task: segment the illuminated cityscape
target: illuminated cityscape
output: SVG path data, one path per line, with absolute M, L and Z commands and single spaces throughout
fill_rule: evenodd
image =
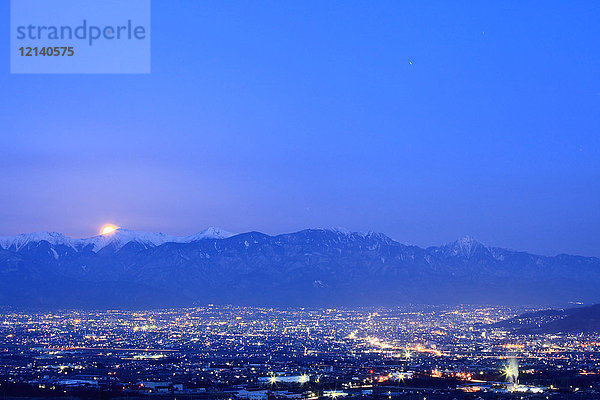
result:
M 147 311 L 74 311 L 35 313 L 5 311 L 0 314 L 0 391 L 4 396 L 55 397 L 71 395 L 92 396 L 102 393 L 110 397 L 153 396 L 176 398 L 247 399 L 251 400 L 356 397 L 409 399 L 594 398 L 600 395 L 600 334 L 515 334 L 495 324 L 537 308 L 421 306 L 393 308 L 317 309 L 281 309 L 223 306 L 204 307 Z

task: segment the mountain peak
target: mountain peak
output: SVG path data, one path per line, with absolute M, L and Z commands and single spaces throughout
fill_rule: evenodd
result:
M 455 243 L 456 243 L 462 246 L 471 246 L 475 244 L 480 244 L 478 241 L 469 235 L 466 235 L 456 240 Z
M 452 255 L 456 256 L 460 255 L 468 258 L 472 256 L 476 250 L 482 248 L 486 248 L 483 244 L 479 242 L 469 235 L 466 235 L 449 244 L 443 246 L 451 251 Z
M 217 227 L 210 227 L 195 234 L 183 238 L 190 242 L 198 240 L 207 239 L 225 239 L 230 237 L 234 235 L 234 234 L 227 231 L 221 228 Z

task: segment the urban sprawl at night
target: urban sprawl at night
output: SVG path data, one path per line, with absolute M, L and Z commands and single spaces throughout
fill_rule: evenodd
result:
M 256 400 L 338 398 L 424 399 L 597 398 L 600 394 L 600 334 L 518 334 L 496 323 L 541 307 L 409 306 L 396 308 L 282 309 L 210 305 L 201 307 L 144 311 L 92 311 L 30 312 L 4 310 L 0 315 L 0 393 L 5 396 L 52 397 L 80 396 L 149 397 L 192 399 L 241 399 Z

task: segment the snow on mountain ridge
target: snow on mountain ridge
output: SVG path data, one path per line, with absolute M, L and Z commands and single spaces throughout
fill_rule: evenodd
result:
M 118 250 L 127 244 L 132 242 L 141 244 L 145 247 L 153 247 L 161 245 L 167 242 L 175 242 L 179 238 L 159 232 L 155 233 L 151 232 L 143 232 L 135 231 L 119 228 L 112 233 L 103 235 L 99 235 L 86 239 L 80 239 L 80 243 L 84 247 L 89 245 L 93 246 L 92 250 L 96 252 L 107 246 L 112 245 Z
M 25 234 L 21 234 L 14 236 L 4 236 L 0 237 L 0 248 L 4 249 L 8 249 L 14 246 L 15 250 L 18 251 L 29 243 L 36 242 L 46 241 L 52 245 L 63 245 L 74 248 L 74 242 L 78 239 L 73 239 L 57 232 L 45 232 L 36 232 Z
M 460 255 L 469 258 L 473 255 L 476 250 L 480 248 L 486 249 L 487 247 L 470 236 L 467 235 L 460 238 L 454 242 L 445 245 L 446 248 L 451 249 L 454 256 Z
M 198 233 L 184 237 L 185 242 L 192 242 L 197 240 L 208 239 L 225 239 L 235 235 L 222 229 L 217 227 L 210 227 Z
M 146 248 L 159 246 L 165 243 L 189 243 L 206 239 L 225 239 L 235 235 L 217 227 L 210 227 L 202 231 L 188 236 L 176 236 L 158 232 L 150 232 L 136 231 L 120 228 L 109 234 L 99 235 L 81 239 L 71 238 L 57 232 L 38 232 L 13 236 L 0 237 L 0 248 L 5 249 L 12 248 L 17 251 L 30 243 L 37 243 L 46 241 L 52 245 L 65 245 L 78 251 L 92 245 L 91 251 L 97 252 L 106 247 L 111 245 L 116 251 L 129 243 L 138 243 Z M 321 228 L 316 230 L 334 233 L 342 237 L 351 238 L 376 239 L 391 243 L 392 239 L 381 233 L 371 232 L 355 232 L 342 228 Z
M 120 228 L 109 234 L 101 235 L 97 235 L 89 238 L 77 239 L 71 238 L 56 232 L 38 232 L 13 236 L 8 236 L 0 237 L 0 248 L 5 249 L 13 248 L 17 251 L 30 243 L 34 243 L 45 241 L 53 245 L 64 245 L 72 248 L 76 250 L 82 249 L 90 245 L 92 246 L 92 251 L 96 252 L 107 246 L 112 245 L 118 250 L 130 242 L 138 243 L 148 248 L 162 245 L 162 244 L 171 242 L 176 243 L 188 243 L 205 239 L 224 239 L 234 235 L 220 228 L 211 227 L 202 231 L 192 235 L 186 236 L 174 236 L 159 232 L 148 232 L 136 231 Z
M 392 240 L 388 236 L 384 234 L 379 232 L 371 231 L 362 232 L 352 231 L 342 227 L 330 227 L 328 228 L 319 228 L 318 230 L 335 233 L 336 234 L 345 236 L 350 237 L 355 236 L 365 238 L 377 238 L 383 240 Z
M 166 243 L 188 243 L 208 239 L 225 239 L 235 235 L 220 228 L 210 227 L 202 231 L 188 236 L 176 236 L 158 232 L 150 232 L 136 231 L 120 228 L 109 234 L 101 235 L 80 239 L 71 238 L 56 232 L 40 232 L 0 237 L 0 248 L 6 250 L 10 249 L 18 251 L 30 243 L 49 242 L 52 246 L 63 245 L 78 251 L 90 246 L 92 251 L 97 252 L 108 246 L 112 246 L 117 251 L 129 243 L 138 243 L 145 248 L 156 247 Z M 488 248 L 468 235 L 440 247 L 440 251 L 445 251 L 455 256 L 471 257 L 478 248 Z M 342 228 L 318 228 L 313 231 L 330 232 L 336 234 L 340 237 L 355 240 L 356 238 L 371 239 L 388 243 L 395 242 L 383 233 L 371 232 L 355 232 Z

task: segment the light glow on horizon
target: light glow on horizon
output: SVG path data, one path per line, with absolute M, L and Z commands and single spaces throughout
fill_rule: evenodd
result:
M 102 235 L 106 235 L 114 233 L 119 227 L 116 226 L 111 224 L 105 224 L 100 230 L 100 234 Z

